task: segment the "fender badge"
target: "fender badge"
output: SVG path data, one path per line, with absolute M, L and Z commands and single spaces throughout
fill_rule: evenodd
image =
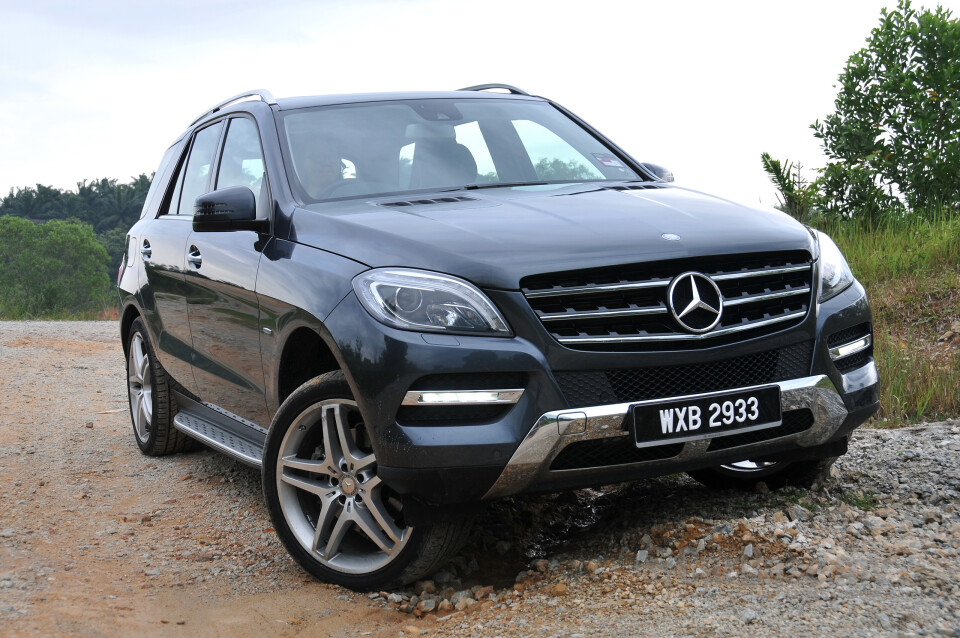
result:
M 665 233 L 661 235 L 661 238 L 668 241 L 678 241 L 682 238 L 679 235 L 671 233 Z

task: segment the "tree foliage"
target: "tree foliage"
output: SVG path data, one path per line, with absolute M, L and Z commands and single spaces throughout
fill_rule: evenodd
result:
M 115 272 L 122 256 L 126 232 L 138 219 L 151 183 L 151 177 L 142 173 L 127 183 L 119 183 L 114 179 L 85 180 L 77 184 L 77 191 L 68 191 L 38 184 L 34 187 L 11 189 L 8 195 L 0 200 L 0 216 L 7 215 L 38 221 L 61 220 L 76 220 L 90 225 L 97 234 L 97 238 L 107 250 L 110 257 L 109 270 Z
M 107 273 L 108 254 L 106 250 L 98 241 L 91 226 L 82 222 L 53 220 L 40 224 L 13 216 L 1 216 L 0 221 L 0 317 L 11 319 L 73 315 L 100 310 L 108 303 L 110 292 L 110 279 Z
M 843 215 L 873 214 L 902 200 L 911 211 L 934 210 L 941 206 L 956 207 L 960 202 L 960 21 L 953 19 L 949 10 L 915 10 L 908 0 L 901 0 L 895 10 L 882 10 L 879 25 L 873 29 L 865 47 L 849 58 L 839 79 L 839 92 L 835 100 L 835 112 L 811 125 L 830 161 L 822 175 L 821 187 L 826 203 Z

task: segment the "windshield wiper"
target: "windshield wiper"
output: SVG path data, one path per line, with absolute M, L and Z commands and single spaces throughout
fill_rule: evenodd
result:
M 521 182 L 505 183 L 495 182 L 478 184 L 480 183 L 469 184 L 459 187 L 442 190 L 438 192 L 452 192 L 466 190 L 476 190 L 492 188 L 509 187 L 528 186 L 547 185 L 551 182 L 543 181 L 532 181 L 530 182 Z

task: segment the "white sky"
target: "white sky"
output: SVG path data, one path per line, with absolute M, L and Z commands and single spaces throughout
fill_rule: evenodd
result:
M 166 147 L 200 113 L 222 99 L 250 88 L 267 88 L 277 96 L 400 90 L 442 90 L 500 81 L 555 100 L 577 113 L 638 159 L 672 168 L 678 183 L 750 204 L 776 204 L 775 194 L 759 164 L 762 150 L 813 169 L 825 162 L 808 124 L 832 111 L 836 80 L 848 56 L 862 47 L 883 6 L 895 6 L 896 0 L 805 0 L 801 2 L 673 1 L 535 2 L 491 0 L 460 2 L 409 0 L 404 2 L 253 0 L 0 0 L 0 194 L 37 183 L 71 189 L 82 179 L 113 177 L 122 180 L 155 170 Z M 941 2 L 960 16 L 960 0 Z

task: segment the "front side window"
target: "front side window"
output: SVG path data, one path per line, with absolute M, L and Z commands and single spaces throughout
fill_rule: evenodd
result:
M 544 102 L 513 99 L 477 98 L 461 100 L 453 99 L 404 100 L 332 106 L 287 111 L 280 114 L 281 142 L 293 189 L 304 204 L 334 199 L 430 190 L 452 190 L 482 184 L 554 183 L 640 179 L 614 152 L 552 106 Z
M 190 155 L 184 168 L 180 187 L 180 191 L 178 214 L 193 216 L 196 198 L 209 191 L 208 185 L 215 152 L 219 140 L 223 122 L 219 122 L 196 133 Z
M 266 191 L 264 161 L 257 127 L 252 120 L 245 118 L 230 119 L 223 149 L 215 188 L 220 189 L 237 186 L 243 186 L 251 189 L 256 199 L 258 212 L 262 201 L 266 196 Z

